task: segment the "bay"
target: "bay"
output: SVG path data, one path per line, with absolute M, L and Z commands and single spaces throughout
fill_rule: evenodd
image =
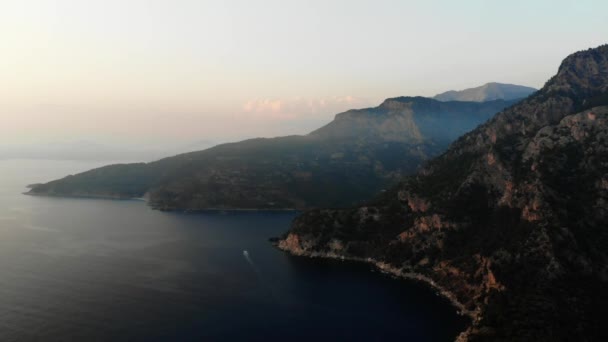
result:
M 37 197 L 22 195 L 27 184 L 48 180 L 89 169 L 107 163 L 29 160 L 1 160 L 0 165 L 0 341 L 266 341 L 279 340 L 302 341 L 318 340 L 349 341 L 452 341 L 466 322 L 447 301 L 423 284 L 395 279 L 373 271 L 369 266 L 354 263 L 293 257 L 274 248 L 267 239 L 286 232 L 296 212 L 234 212 L 170 213 L 151 210 L 141 201 L 126 201 Z

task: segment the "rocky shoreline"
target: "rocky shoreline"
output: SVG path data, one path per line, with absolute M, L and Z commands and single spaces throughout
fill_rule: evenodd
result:
M 458 300 L 454 294 L 438 284 L 430 278 L 421 274 L 412 272 L 408 272 L 372 258 L 364 258 L 342 255 L 332 252 L 323 253 L 314 251 L 305 251 L 301 249 L 292 249 L 285 240 L 277 238 L 269 239 L 275 247 L 294 256 L 311 258 L 330 259 L 363 263 L 371 265 L 383 273 L 397 278 L 411 280 L 421 282 L 429 286 L 436 291 L 436 293 L 449 301 L 454 308 L 456 308 L 459 315 L 470 317 L 471 322 L 478 321 L 480 316 L 479 310 L 473 311 L 466 309 L 465 305 Z M 457 336 L 455 341 L 460 342 L 466 342 L 470 326 Z

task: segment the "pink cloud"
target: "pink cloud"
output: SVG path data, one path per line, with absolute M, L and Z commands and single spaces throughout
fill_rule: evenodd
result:
M 346 96 L 335 96 L 319 98 L 306 98 L 300 97 L 285 99 L 257 99 L 248 101 L 242 105 L 243 116 L 256 119 L 281 120 L 292 120 L 330 117 L 337 113 L 345 111 L 349 109 L 365 107 L 372 105 L 371 101 L 364 99 L 348 95 Z

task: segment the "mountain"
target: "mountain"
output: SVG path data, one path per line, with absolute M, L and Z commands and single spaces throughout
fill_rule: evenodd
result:
M 608 44 L 597 48 L 572 54 L 563 61 L 556 74 L 542 89 L 523 101 L 505 110 L 453 143 L 445 153 L 431 161 L 416 174 L 405 178 L 397 185 L 364 205 L 348 209 L 319 209 L 308 211 L 296 218 L 289 232 L 277 242 L 279 247 L 295 255 L 350 259 L 373 263 L 386 272 L 423 281 L 435 287 L 471 318 L 471 326 L 459 336 L 458 341 L 607 341 L 608 337 L 605 321 L 608 316 L 608 142 Z
M 499 99 L 508 100 L 518 99 L 527 97 L 538 90 L 530 87 L 517 85 L 492 82 L 493 83 L 487 83 L 479 87 L 471 88 L 458 91 L 451 90 L 434 96 L 433 98 L 439 101 L 472 101 L 479 102 L 495 100 Z
M 214 208 L 305 208 L 325 206 L 338 207 L 354 205 L 394 183 L 402 176 L 414 172 L 423 161 L 444 151 L 455 138 L 472 129 L 516 101 L 499 100 L 480 103 L 470 102 L 443 102 L 421 97 L 401 97 L 387 100 L 377 107 L 350 111 L 336 115 L 335 119 L 327 125 L 305 136 L 291 136 L 269 139 L 254 139 L 219 145 L 206 150 L 183 154 L 149 163 L 111 165 L 44 184 L 33 185 L 28 194 L 36 195 L 123 198 L 145 197 L 153 208 L 165 210 L 196 210 Z
M 442 102 L 433 99 L 422 97 L 398 97 L 385 100 L 379 107 L 359 110 L 351 110 L 337 115 L 332 122 L 310 133 L 311 137 L 327 140 L 344 140 L 389 141 L 416 144 L 431 140 L 442 145 L 448 144 L 493 116 L 497 108 L 510 106 L 518 101 L 517 99 L 507 101 L 499 100 L 478 103 L 474 102 L 462 102 L 458 101 Z

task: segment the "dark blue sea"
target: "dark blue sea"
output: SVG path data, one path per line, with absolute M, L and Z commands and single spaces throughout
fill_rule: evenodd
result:
M 0 341 L 355 341 L 452 341 L 467 323 L 446 300 L 424 285 L 409 281 L 394 279 L 372 270 L 369 266 L 344 262 L 292 257 L 274 248 L 267 239 L 285 233 L 296 214 L 291 212 L 212 212 L 192 214 L 159 212 L 149 209 L 144 202 L 33 197 L 22 195 L 26 184 L 48 180 L 101 165 L 100 163 L 0 160 Z

